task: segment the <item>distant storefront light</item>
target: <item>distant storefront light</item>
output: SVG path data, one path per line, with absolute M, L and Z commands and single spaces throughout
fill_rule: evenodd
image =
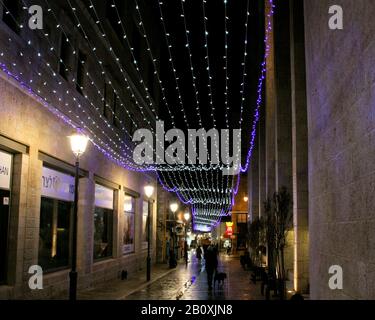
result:
M 226 228 L 225 235 L 228 236 L 228 237 L 233 235 L 233 222 L 226 222 Z

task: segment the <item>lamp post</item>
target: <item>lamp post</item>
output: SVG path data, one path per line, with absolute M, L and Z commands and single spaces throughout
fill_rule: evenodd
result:
M 188 222 L 190 219 L 190 214 L 189 212 L 185 212 L 184 214 L 185 226 L 185 240 L 184 245 L 185 261 L 187 267 L 188 261 L 188 256 L 187 239 L 187 226 Z
M 147 257 L 147 281 L 150 281 L 151 277 L 151 262 L 150 249 L 150 245 L 151 233 L 150 235 L 151 216 L 150 211 L 151 213 L 150 206 L 150 199 L 153 194 L 154 190 L 154 187 L 150 184 L 149 184 L 144 187 L 145 195 L 147 196 L 148 200 L 148 215 L 147 222 L 148 220 L 147 229 L 148 238 Z
M 188 222 L 190 219 L 190 214 L 189 212 L 185 212 L 184 214 L 185 226 L 185 239 L 186 241 L 187 233 L 187 226 Z
M 70 281 L 69 294 L 69 300 L 76 300 L 77 290 L 77 272 L 76 268 L 77 264 L 77 232 L 78 210 L 78 196 L 79 174 L 79 160 L 80 156 L 82 156 L 86 149 L 88 141 L 88 138 L 78 130 L 78 131 L 69 137 L 70 141 L 71 149 L 76 158 L 75 167 L 75 184 L 74 195 L 73 228 L 73 233 L 72 256 L 72 265 L 71 270 L 69 274 Z
M 174 230 L 174 235 L 175 233 L 173 240 L 173 256 L 170 256 L 170 259 L 176 259 L 176 245 L 177 239 L 176 230 Z M 173 215 L 174 219 L 175 218 L 175 214 L 178 209 L 178 204 L 175 202 L 174 202 L 170 204 L 170 210 L 172 211 Z M 176 221 L 174 224 L 176 229 Z

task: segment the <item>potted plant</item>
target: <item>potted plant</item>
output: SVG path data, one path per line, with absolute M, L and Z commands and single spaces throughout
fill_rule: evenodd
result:
M 291 206 L 291 197 L 286 187 L 282 187 L 279 192 L 275 193 L 273 198 L 274 206 L 275 230 L 275 243 L 277 274 L 279 289 L 280 299 L 285 299 L 285 285 L 287 278 L 285 268 L 285 263 L 284 250 L 285 252 L 287 234 L 291 226 L 292 215 L 290 210 Z
M 273 290 L 278 293 L 280 299 L 285 299 L 285 287 L 286 278 L 284 250 L 285 252 L 286 240 L 288 231 L 291 225 L 292 214 L 291 213 L 291 197 L 286 187 L 282 187 L 279 191 L 274 193 L 272 202 L 268 197 L 264 204 L 264 213 L 265 237 L 267 245 L 268 270 L 267 279 L 267 293 L 269 296 L 269 291 Z

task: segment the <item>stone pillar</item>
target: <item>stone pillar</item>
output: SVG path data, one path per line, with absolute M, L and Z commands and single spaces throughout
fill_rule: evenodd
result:
M 265 140 L 266 180 L 266 191 L 267 197 L 272 197 L 275 190 L 275 172 L 276 156 L 275 152 L 276 140 L 276 91 L 275 68 L 274 38 L 273 31 L 268 36 L 269 54 L 266 63 L 265 99 Z M 271 9 L 269 5 L 269 1 L 266 1 L 265 12 L 267 22 L 267 15 L 270 14 Z M 271 20 L 272 29 L 274 24 L 273 16 Z
M 120 251 L 122 247 L 122 245 L 120 245 L 120 235 L 122 234 L 122 230 L 120 230 L 123 220 L 122 218 L 124 213 L 120 206 L 120 194 L 121 190 L 114 190 L 114 194 L 113 227 L 113 245 L 112 252 L 113 258 L 118 258 L 122 256 L 122 254 Z
M 78 214 L 78 223 L 77 228 L 78 232 L 77 237 L 77 267 L 79 271 L 79 284 L 81 283 L 85 274 L 90 274 L 92 270 L 93 252 L 93 248 L 94 212 L 95 190 L 95 184 L 92 173 L 89 177 L 79 178 L 79 191 Z
M 28 286 L 29 275 L 28 270 L 31 265 L 38 265 L 38 259 L 39 238 L 40 222 L 41 187 L 42 165 L 42 161 L 38 159 L 38 150 L 35 148 L 30 148 L 29 157 L 29 170 L 27 188 L 27 193 L 24 213 L 25 213 L 24 235 L 23 256 L 23 288 L 25 296 L 34 297 L 39 297 L 44 296 L 45 292 L 37 292 L 42 290 L 31 290 Z
M 267 45 L 269 45 L 269 54 L 266 61 L 266 70 L 265 93 L 265 174 L 266 172 L 265 180 L 266 198 L 271 198 L 275 191 L 276 155 L 275 151 L 276 141 L 276 90 L 275 67 L 274 35 L 274 33 L 270 31 Z M 267 257 L 268 265 L 271 269 L 275 268 L 275 258 L 270 250 L 267 247 Z M 265 12 L 266 26 L 268 21 L 267 15 L 269 15 L 271 11 L 269 1 L 265 0 Z M 274 20 L 271 16 L 271 22 L 272 30 L 274 27 Z
M 265 147 L 266 143 L 265 136 L 265 132 L 266 128 L 265 123 L 265 116 L 266 112 L 265 108 L 265 104 L 264 102 L 260 110 L 260 117 L 258 125 L 258 165 L 258 172 L 259 178 L 258 185 L 259 195 L 258 199 L 259 203 L 258 207 L 259 209 L 259 216 L 262 217 L 264 210 L 264 203 L 266 199 L 267 195 L 266 182 L 266 156 Z
M 284 186 L 291 192 L 292 188 L 292 148 L 291 125 L 291 88 L 290 65 L 290 46 L 289 17 L 289 9 L 288 0 L 277 1 L 274 19 L 274 50 L 276 94 L 276 99 L 275 126 L 276 124 L 275 149 L 276 155 L 275 168 L 276 172 L 275 179 L 275 192 Z
M 290 53 L 290 40 L 289 21 L 290 17 L 288 0 L 277 0 L 274 18 L 274 50 L 276 94 L 275 131 L 276 136 L 275 139 L 275 192 L 279 191 L 281 187 L 286 187 L 288 192 L 292 195 L 292 128 L 291 105 L 291 86 Z M 292 223 L 289 224 L 290 230 L 287 235 L 287 243 L 284 251 L 285 269 L 287 276 L 292 277 L 293 267 L 293 240 Z
M 259 162 L 258 164 L 259 159 L 258 155 L 259 145 L 259 139 L 257 138 L 255 142 L 255 146 L 253 150 L 253 154 L 252 156 L 250 169 L 248 171 L 248 188 L 249 192 L 248 201 L 248 212 L 250 216 L 250 220 L 253 221 L 257 217 L 259 217 Z
M 166 216 L 168 208 L 168 199 L 166 191 L 162 189 L 163 188 L 158 184 L 157 205 L 158 203 L 157 210 L 157 217 L 156 240 L 156 261 L 160 263 L 166 262 Z
M 26 154 L 15 154 L 13 160 L 13 166 L 11 208 L 9 226 L 9 231 L 8 262 L 7 267 L 8 273 L 7 277 L 9 285 L 15 286 L 16 290 L 15 296 L 18 296 L 18 290 L 22 288 L 23 262 L 24 242 L 26 218 L 27 209 L 26 206 L 26 199 L 28 182 L 29 166 L 29 156 Z
M 294 290 L 304 292 L 308 290 L 309 277 L 308 232 L 308 145 L 306 85 L 304 37 L 303 6 L 303 1 L 290 0 L 290 17 L 291 59 L 292 109 L 292 129 L 293 155 L 292 159 L 293 171 L 293 214 L 294 236 Z

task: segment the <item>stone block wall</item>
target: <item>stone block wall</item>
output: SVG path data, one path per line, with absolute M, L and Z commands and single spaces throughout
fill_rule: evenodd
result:
M 375 299 L 375 235 L 375 160 L 375 74 L 374 70 L 375 44 L 374 40 L 375 20 L 375 2 L 364 0 L 352 0 L 322 1 L 305 0 L 305 22 L 309 148 L 309 214 L 311 299 Z M 332 30 L 328 27 L 329 7 L 334 4 L 343 8 L 344 30 Z M 328 270 L 331 265 L 340 265 L 343 270 L 343 290 L 331 290 L 328 285 L 329 275 Z
M 60 161 L 73 165 L 74 157 L 71 152 L 67 136 L 71 134 L 71 128 L 56 117 L 28 95 L 11 79 L 2 76 L 0 80 L 0 89 L 2 93 L 0 101 L 0 118 L 9 120 L 1 122 L 0 135 L 28 146 L 28 154 L 15 154 L 13 170 L 14 174 L 12 186 L 12 205 L 10 217 L 8 280 L 7 286 L 0 289 L 0 298 L 14 298 L 43 299 L 58 296 L 67 295 L 69 280 L 69 269 L 51 273 L 44 275 L 44 290 L 30 290 L 28 286 L 29 275 L 28 270 L 31 265 L 38 264 L 38 256 L 42 169 L 43 163 L 39 158 L 39 152 L 51 155 Z M 153 178 L 143 174 L 128 171 L 108 159 L 91 144 L 80 162 L 80 167 L 88 172 L 88 177 L 80 178 L 80 192 L 78 216 L 78 258 L 79 288 L 86 288 L 118 277 L 120 270 L 127 270 L 130 274 L 146 267 L 146 250 L 141 247 L 142 213 L 143 187 L 147 182 L 152 182 Z M 95 183 L 94 175 L 101 177 L 115 184 L 137 192 L 141 195 L 137 200 L 135 227 L 135 253 L 128 255 L 122 255 L 122 233 L 123 199 L 122 195 L 124 189 L 115 191 L 113 258 L 99 262 L 92 262 L 93 228 L 94 192 Z M 156 240 L 156 205 L 153 204 L 153 216 L 152 261 L 155 262 Z

